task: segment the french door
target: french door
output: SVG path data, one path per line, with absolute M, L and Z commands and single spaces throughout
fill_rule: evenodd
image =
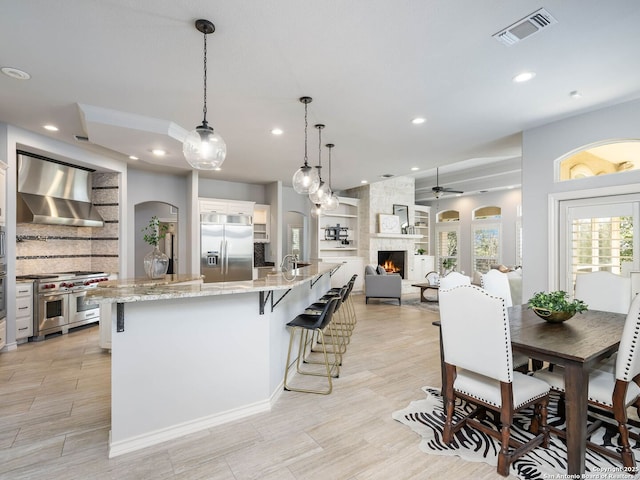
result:
M 630 271 L 640 270 L 639 234 L 640 222 L 640 194 L 628 194 L 582 199 L 560 201 L 560 218 L 559 259 L 561 263 L 560 274 L 560 289 L 573 294 L 576 273 L 604 270 L 616 274 L 628 276 Z

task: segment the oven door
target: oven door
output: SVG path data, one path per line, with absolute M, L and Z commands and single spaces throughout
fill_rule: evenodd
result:
M 40 294 L 38 297 L 38 318 L 36 318 L 38 334 L 40 335 L 56 331 L 60 331 L 60 327 L 68 325 L 68 294 L 64 293 L 62 294 L 55 294 L 47 295 Z
M 100 313 L 100 308 L 99 304 L 85 304 L 84 301 L 87 291 L 83 290 L 84 291 L 76 291 L 71 293 L 69 297 L 70 319 L 70 323 L 74 324 L 79 323 L 86 323 L 99 321 Z

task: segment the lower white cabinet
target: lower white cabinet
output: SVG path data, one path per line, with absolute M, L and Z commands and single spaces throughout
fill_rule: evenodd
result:
M 321 260 L 327 263 L 343 264 L 333 275 L 331 279 L 331 284 L 332 288 L 344 286 L 351 278 L 354 274 L 358 274 L 353 290 L 355 292 L 362 292 L 364 283 L 364 262 L 362 257 L 326 257 Z
M 6 344 L 6 330 L 7 332 L 6 325 L 6 318 L 2 318 L 0 321 L 0 351 Z
M 16 285 L 16 341 L 23 341 L 21 343 L 28 340 L 29 337 L 33 336 L 33 315 L 34 311 L 33 306 L 33 282 L 18 282 Z
M 409 279 L 417 282 L 426 281 L 425 276 L 430 272 L 435 270 L 435 260 L 434 256 L 426 255 L 413 255 L 413 264 L 410 268 L 410 272 Z

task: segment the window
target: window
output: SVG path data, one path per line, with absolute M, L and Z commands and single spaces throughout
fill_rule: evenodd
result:
M 459 212 L 455 210 L 447 210 L 449 211 L 445 211 L 438 213 L 437 217 L 437 221 L 438 223 L 445 222 L 459 222 L 460 217 L 459 216 Z
M 483 273 L 490 271 L 491 266 L 499 263 L 500 240 L 501 234 L 500 224 L 489 223 L 484 223 L 473 225 L 473 266 L 474 270 Z
M 437 243 L 436 247 L 437 251 L 436 260 L 442 274 L 456 269 L 459 261 L 458 254 L 458 243 L 459 239 L 458 228 L 436 227 L 436 239 Z
M 608 143 L 589 147 L 572 154 L 560 160 L 558 177 L 560 181 L 584 178 L 624 172 L 640 168 L 640 162 L 636 162 L 640 155 L 640 140 L 627 140 Z

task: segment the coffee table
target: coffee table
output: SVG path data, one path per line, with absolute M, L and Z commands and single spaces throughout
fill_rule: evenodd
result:
M 412 286 L 420 288 L 420 299 L 421 303 L 434 302 L 438 302 L 438 296 L 439 286 L 428 283 L 415 283 L 417 284 L 412 284 Z M 435 300 L 431 300 L 426 298 L 424 294 L 426 290 L 436 290 L 436 295 Z

